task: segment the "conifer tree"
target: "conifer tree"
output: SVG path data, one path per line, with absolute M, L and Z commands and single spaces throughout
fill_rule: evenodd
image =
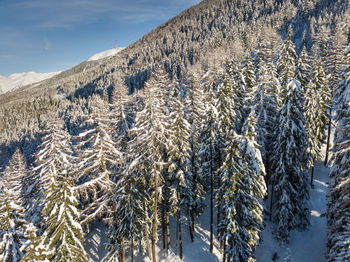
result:
M 41 244 L 38 246 L 41 259 L 48 259 L 51 261 L 74 261 L 81 262 L 90 261 L 89 255 L 85 251 L 83 246 L 84 240 L 84 234 L 81 226 L 79 222 L 80 218 L 80 212 L 78 208 L 79 202 L 75 195 L 72 178 L 70 176 L 69 170 L 59 174 L 57 172 L 55 177 L 51 178 L 46 190 L 46 204 L 43 210 L 43 215 L 46 226 L 46 228 L 41 238 Z M 39 249 L 43 246 L 43 250 Z
M 217 137 L 217 113 L 215 105 L 215 99 L 211 91 L 208 95 L 206 102 L 206 108 L 205 112 L 202 132 L 201 136 L 202 140 L 199 155 L 201 163 L 201 167 L 200 171 L 203 176 L 207 178 L 209 182 L 210 202 L 210 252 L 213 253 L 213 239 L 214 221 L 213 217 L 214 207 L 214 198 L 215 194 L 214 189 L 214 185 L 216 165 L 216 156 L 215 145 Z
M 39 177 L 42 196 L 44 201 L 43 205 L 42 214 L 45 226 L 43 226 L 44 232 L 34 247 L 35 252 L 30 252 L 37 257 L 38 261 L 43 261 L 47 260 L 54 261 L 90 261 L 88 256 L 83 247 L 84 236 L 80 222 L 80 213 L 77 207 L 79 204 L 75 194 L 73 170 L 73 166 L 72 147 L 69 134 L 64 129 L 63 123 L 57 117 L 53 116 L 46 129 L 47 134 L 44 138 L 40 149 L 36 156 L 36 166 L 34 169 L 37 173 Z
M 158 219 L 158 208 L 160 196 L 160 188 L 163 182 L 162 172 L 164 168 L 164 163 L 163 154 L 168 146 L 167 143 L 167 138 L 169 137 L 168 118 L 164 111 L 164 98 L 162 91 L 172 85 L 168 75 L 163 69 L 158 69 L 145 84 L 144 99 L 145 106 L 143 110 L 136 115 L 135 126 L 131 131 L 137 139 L 138 153 L 138 157 L 142 157 L 144 159 L 138 163 L 141 165 L 147 164 L 141 169 L 149 173 L 149 183 L 152 207 L 152 260 L 155 262 L 156 258 L 155 245 L 158 238 L 157 231 L 159 222 Z
M 190 169 L 190 142 L 189 142 L 191 130 L 191 126 L 185 118 L 183 104 L 178 94 L 175 100 L 175 107 L 173 112 L 170 116 L 173 120 L 170 128 L 172 132 L 170 139 L 172 146 L 169 151 L 169 166 L 168 170 L 173 182 L 175 185 L 177 193 L 176 197 L 177 209 L 176 207 L 177 215 L 177 225 L 179 249 L 179 256 L 181 260 L 183 257 L 182 238 L 181 234 L 182 230 L 181 219 L 181 215 L 182 205 L 187 212 L 190 211 L 195 202 L 195 196 L 193 190 L 193 174 Z
M 329 158 L 330 139 L 331 135 L 332 123 L 333 112 L 334 100 L 334 95 L 339 84 L 341 80 L 341 73 L 344 65 L 343 56 L 343 40 L 341 37 L 340 28 L 336 26 L 335 32 L 328 37 L 328 42 L 326 46 L 325 66 L 325 70 L 326 74 L 330 76 L 328 80 L 329 86 L 331 93 L 331 98 L 329 102 L 328 119 L 327 141 L 325 161 L 324 163 L 326 166 Z
M 296 72 L 296 66 L 297 56 L 295 51 L 295 47 L 291 39 L 292 37 L 293 31 L 291 27 L 288 28 L 288 33 L 287 37 L 282 46 L 279 59 L 277 62 L 277 72 L 278 72 L 281 85 L 283 88 L 281 94 L 283 100 L 285 97 L 287 92 L 286 88 L 290 81 L 294 79 Z
M 306 88 L 310 81 L 312 77 L 312 66 L 311 61 L 308 55 L 305 47 L 304 47 L 301 52 L 299 57 L 298 60 L 296 68 L 296 80 L 298 80 L 300 82 L 303 94 L 307 93 L 306 92 Z
M 311 155 L 310 162 L 310 166 L 312 166 L 311 181 L 311 185 L 313 184 L 314 162 L 316 158 L 320 155 L 321 147 L 326 138 L 325 129 L 328 116 L 328 107 L 331 93 L 328 89 L 328 85 L 327 80 L 321 61 L 319 61 L 315 69 L 313 81 L 309 83 L 307 88 L 306 95 L 306 112 L 305 112 L 307 123 L 307 130 L 309 141 L 309 152 Z
M 350 134 L 349 130 L 350 122 L 350 63 L 350 52 L 346 51 L 346 58 L 347 64 L 342 74 L 343 78 L 337 90 L 336 98 L 338 98 L 336 102 L 337 106 L 337 115 L 336 119 L 338 123 L 335 134 L 334 141 L 332 162 L 333 166 L 331 169 L 330 175 L 329 190 L 327 194 L 327 220 L 328 230 L 327 235 L 328 261 L 332 262 L 339 261 L 346 261 L 350 260 L 350 255 L 349 251 L 350 247 L 350 210 L 348 202 L 350 195 L 350 149 Z
M 194 200 L 191 205 L 189 213 L 191 222 L 190 229 L 190 233 L 192 232 L 191 237 L 193 241 L 193 235 L 195 224 L 195 217 L 199 217 L 203 213 L 204 209 L 203 196 L 204 193 L 203 178 L 200 174 L 199 169 L 199 164 L 198 153 L 200 145 L 199 136 L 203 125 L 204 103 L 204 95 L 203 90 L 200 84 L 195 75 L 190 75 L 186 97 L 186 107 L 187 111 L 186 118 L 191 126 L 191 130 L 189 139 L 190 145 L 190 171 L 193 175 L 193 186 L 192 191 L 194 195 Z
M 111 192 L 111 188 L 112 184 L 111 177 L 117 176 L 119 172 L 118 166 L 122 158 L 122 154 L 118 149 L 117 145 L 113 140 L 113 123 L 109 116 L 109 111 L 103 100 L 99 96 L 94 96 L 90 102 L 91 115 L 85 115 L 82 126 L 88 128 L 77 136 L 78 141 L 75 147 L 77 152 L 77 164 L 74 173 L 75 178 L 78 182 L 77 189 L 83 200 L 84 208 L 84 216 L 83 223 L 89 222 L 98 217 L 102 217 L 109 207 L 109 196 Z
M 254 108 L 249 115 L 243 127 L 243 136 L 238 135 L 233 132 L 231 138 L 227 144 L 227 155 L 224 163 L 220 170 L 223 178 L 223 183 L 220 189 L 222 192 L 224 203 L 223 207 L 224 211 L 224 217 L 220 224 L 221 229 L 223 232 L 222 238 L 225 243 L 225 250 L 224 261 L 227 256 L 228 261 L 254 261 L 254 252 L 259 240 L 259 234 L 262 228 L 263 214 L 262 199 L 266 193 L 266 186 L 263 177 L 265 173 L 263 164 L 258 146 L 255 140 L 256 135 L 255 130 Z
M 308 142 L 305 127 L 305 119 L 303 113 L 303 99 L 301 95 L 300 85 L 298 81 L 294 80 L 287 86 L 287 95 L 284 99 L 279 114 L 279 126 L 277 130 L 277 139 L 274 144 L 275 150 L 273 161 L 273 174 L 272 178 L 274 186 L 273 188 L 275 201 L 273 210 L 273 216 L 277 223 L 277 229 L 276 238 L 282 242 L 289 242 L 289 235 L 291 230 L 298 227 L 303 228 L 307 227 L 309 223 L 309 213 L 307 201 L 309 194 L 309 185 L 306 171 L 308 159 L 307 149 L 308 147 Z
M 24 249 L 27 236 L 26 234 L 26 230 L 29 224 L 25 219 L 25 213 L 24 211 L 25 205 L 22 194 L 23 194 L 24 180 L 27 173 L 24 157 L 19 148 L 17 148 L 10 161 L 9 166 L 5 169 L 4 173 L 0 179 L 0 261 L 19 261 L 24 255 Z

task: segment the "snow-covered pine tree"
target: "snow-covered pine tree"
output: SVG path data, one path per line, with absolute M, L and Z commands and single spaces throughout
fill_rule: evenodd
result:
M 334 99 L 336 99 L 334 95 L 339 84 L 342 79 L 340 75 L 343 69 L 344 63 L 343 59 L 344 43 L 343 45 L 344 40 L 339 27 L 336 27 L 333 33 L 329 35 L 328 39 L 328 43 L 326 45 L 326 51 L 324 67 L 326 73 L 329 77 L 328 81 L 329 85 L 329 90 L 331 90 L 331 98 L 329 102 L 328 125 L 327 137 L 326 154 L 324 163 L 326 166 L 329 158 L 329 153 L 331 134 L 332 123 Z
M 277 77 L 276 67 L 273 64 L 271 65 L 262 62 L 260 66 L 260 74 L 259 83 L 254 99 L 256 118 L 257 122 L 256 126 L 256 130 L 257 134 L 256 139 L 257 143 L 261 146 L 260 150 L 265 167 L 266 174 L 265 179 L 267 186 L 269 183 L 271 159 L 273 150 L 272 143 L 275 139 L 274 135 L 276 135 L 274 131 L 277 124 L 277 113 L 279 109 L 281 103 L 279 95 L 281 89 L 279 81 Z
M 297 57 L 294 44 L 291 39 L 292 37 L 293 31 L 292 27 L 288 27 L 288 34 L 286 39 L 283 44 L 280 52 L 280 56 L 277 62 L 277 69 L 281 85 L 283 87 L 281 91 L 281 95 L 282 99 L 284 99 L 288 91 L 286 87 L 294 78 L 296 73 L 296 65 Z
M 349 205 L 350 191 L 350 134 L 349 130 L 350 126 L 350 54 L 348 50 L 346 59 L 347 65 L 342 73 L 343 79 L 337 89 L 338 91 L 336 95 L 337 99 L 337 117 L 336 119 L 338 122 L 334 138 L 333 155 L 332 159 L 333 165 L 331 169 L 330 175 L 329 190 L 327 194 L 327 223 L 328 227 L 327 238 L 327 242 L 328 252 L 327 256 L 329 262 L 344 261 L 350 261 L 350 209 Z
M 73 165 L 72 148 L 70 140 L 70 136 L 64 128 L 63 122 L 57 116 L 52 116 L 45 129 L 46 134 L 43 138 L 42 144 L 39 151 L 36 155 L 34 171 L 40 181 L 39 186 L 43 204 L 42 215 L 44 222 L 44 232 L 41 236 L 40 240 L 31 248 L 36 250 L 30 253 L 36 257 L 36 261 L 90 261 L 88 256 L 83 247 L 84 235 L 80 223 L 80 213 L 77 207 L 79 203 L 75 196 L 74 187 Z
M 210 194 L 210 252 L 213 253 L 213 229 L 214 221 L 213 217 L 214 207 L 214 198 L 215 194 L 214 189 L 214 184 L 216 168 L 216 156 L 215 145 L 217 137 L 217 118 L 218 116 L 215 105 L 215 99 L 212 91 L 207 94 L 205 106 L 206 105 L 202 131 L 201 132 L 201 146 L 198 154 L 201 162 L 201 166 L 200 171 L 203 177 L 207 178 L 210 189 L 209 188 Z
M 119 146 L 120 150 L 126 150 L 127 145 L 126 144 L 128 140 L 128 136 L 127 132 L 132 126 L 134 119 L 132 112 L 132 107 L 131 109 L 128 93 L 128 88 L 122 84 L 116 86 L 113 93 L 112 99 L 113 103 L 112 106 L 112 110 L 109 114 L 113 124 L 112 129 L 116 130 L 115 134 L 110 134 L 115 136 L 114 139 Z
M 189 213 L 195 202 L 195 195 L 193 191 L 193 174 L 190 169 L 190 164 L 191 160 L 190 155 L 190 142 L 191 126 L 185 118 L 183 102 L 181 100 L 179 94 L 174 100 L 175 103 L 173 111 L 169 117 L 173 120 L 170 126 L 171 131 L 170 142 L 172 146 L 169 150 L 169 166 L 168 170 L 177 192 L 176 197 L 177 209 L 176 207 L 177 215 L 177 223 L 179 254 L 181 260 L 183 257 L 182 238 L 181 234 L 182 230 L 181 219 L 181 210 L 185 210 Z
M 148 217 L 143 208 L 143 204 L 149 201 L 148 191 L 146 185 L 145 177 L 141 175 L 134 168 L 139 159 L 135 159 L 125 170 L 120 178 L 112 188 L 111 202 L 112 202 L 113 209 L 109 211 L 109 214 L 106 220 L 108 225 L 107 234 L 109 241 L 108 248 L 108 254 L 105 261 L 116 261 L 123 255 L 124 245 L 129 244 L 130 250 L 131 260 L 134 261 L 134 250 L 135 242 L 137 243 L 142 240 L 143 231 Z M 130 243 L 125 243 L 126 240 Z
M 157 69 L 151 76 L 149 80 L 145 84 L 144 93 L 144 109 L 136 114 L 135 127 L 130 131 L 134 136 L 137 141 L 132 143 L 137 147 L 137 157 L 141 159 L 138 163 L 139 169 L 149 174 L 149 187 L 151 198 L 152 220 L 152 260 L 156 262 L 156 254 L 155 245 L 158 238 L 157 229 L 159 223 L 158 218 L 158 209 L 161 186 L 163 182 L 162 172 L 164 168 L 164 152 L 168 150 L 169 124 L 168 117 L 165 113 L 164 106 L 164 90 L 173 84 L 168 75 L 164 69 Z M 142 165 L 147 165 L 143 167 Z M 148 236 L 143 237 L 148 238 Z
M 319 61 L 316 66 L 313 79 L 308 85 L 306 91 L 305 95 L 306 103 L 306 107 L 305 114 L 307 122 L 307 130 L 309 142 L 309 152 L 311 155 L 310 162 L 310 166 L 312 166 L 311 179 L 311 185 L 313 184 L 314 164 L 315 159 L 320 155 L 321 148 L 322 144 L 325 140 L 326 136 L 325 129 L 327 123 L 328 115 L 328 110 L 329 102 L 331 98 L 331 92 L 328 85 L 326 76 L 321 61 Z
M 256 135 L 255 128 L 255 113 L 253 108 L 247 119 L 243 126 L 243 135 L 238 135 L 233 131 L 230 139 L 225 150 L 227 153 L 225 161 L 220 169 L 223 179 L 223 183 L 220 189 L 222 193 L 224 202 L 223 207 L 223 218 L 220 224 L 220 227 L 223 233 L 222 240 L 225 244 L 224 262 L 227 256 L 227 261 L 255 261 L 254 256 L 254 252 L 260 238 L 259 234 L 262 228 L 263 216 L 263 211 L 262 200 L 266 193 L 266 186 L 264 180 L 265 171 L 258 145 L 255 140 Z
M 312 72 L 312 64 L 310 59 L 308 55 L 305 47 L 304 47 L 301 52 L 299 57 L 298 60 L 296 68 L 296 76 L 295 74 L 296 80 L 298 80 L 300 82 L 303 94 L 305 94 L 307 86 L 312 77 L 311 78 Z
M 74 173 L 75 178 L 78 182 L 77 189 L 83 200 L 84 210 L 83 219 L 83 223 L 87 223 L 93 220 L 97 217 L 103 217 L 104 213 L 108 211 L 109 207 L 109 197 L 112 185 L 111 176 L 115 179 L 119 172 L 118 166 L 122 158 L 122 153 L 118 150 L 118 146 L 113 140 L 113 133 L 114 123 L 109 117 L 109 109 L 102 99 L 97 95 L 91 98 L 90 105 L 91 114 L 83 116 L 84 120 L 81 126 L 87 129 L 77 136 L 78 141 L 75 147 L 77 154 L 77 164 Z
M 204 192 L 203 178 L 199 171 L 199 164 L 198 153 L 200 145 L 199 136 L 203 125 L 204 103 L 204 96 L 203 89 L 199 82 L 198 78 L 193 74 L 189 73 L 188 86 L 186 96 L 186 118 L 191 126 L 191 130 L 189 140 L 191 149 L 190 150 L 190 171 L 193 175 L 193 186 L 192 191 L 195 196 L 189 210 L 191 223 L 190 228 L 191 237 L 193 242 L 193 233 L 195 229 L 195 218 L 200 216 L 204 210 L 203 196 Z
M 0 178 L 0 261 L 20 261 L 24 254 L 23 252 L 23 248 L 26 241 L 26 229 L 29 224 L 25 219 L 25 205 L 23 197 L 24 179 L 27 174 L 25 159 L 19 148 L 17 148 L 12 157 L 8 166 Z
M 46 194 L 45 207 L 43 210 L 43 215 L 46 227 L 42 236 L 40 244 L 37 248 L 40 255 L 40 260 L 61 261 L 75 261 L 80 262 L 91 261 L 83 246 L 84 240 L 84 235 L 83 230 L 79 222 L 80 220 L 80 212 L 78 208 L 79 202 L 74 191 L 73 180 L 70 173 L 72 169 L 67 169 L 53 176 L 46 186 L 45 196 Z
M 71 168 L 72 163 L 74 162 L 72 149 L 71 148 L 70 136 L 67 131 L 64 130 L 64 122 L 55 115 L 51 115 L 50 120 L 44 124 L 42 142 L 37 153 L 34 156 L 34 163 L 29 181 L 31 183 L 26 192 L 26 195 L 30 198 L 28 214 L 27 215 L 31 222 L 37 225 L 40 224 L 41 218 L 41 212 L 44 205 L 45 198 L 44 193 L 46 187 L 52 178 L 56 176 L 56 173 L 64 172 L 67 168 Z
M 273 217 L 277 224 L 276 238 L 282 242 L 289 242 L 290 231 L 298 227 L 303 228 L 307 227 L 309 223 L 309 210 L 307 200 L 309 197 L 309 186 L 307 172 L 308 153 L 307 155 L 308 141 L 305 126 L 306 122 L 303 113 L 303 99 L 301 95 L 300 84 L 298 81 L 294 80 L 287 85 L 287 91 L 286 96 L 283 101 L 283 104 L 279 112 L 279 125 L 276 129 L 277 135 L 277 139 L 273 145 L 275 149 L 273 160 L 272 190 L 274 191 L 274 198 Z

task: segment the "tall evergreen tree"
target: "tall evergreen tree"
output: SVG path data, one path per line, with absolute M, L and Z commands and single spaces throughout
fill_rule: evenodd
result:
M 177 192 L 176 198 L 177 208 L 177 222 L 178 226 L 177 231 L 178 231 L 179 255 L 181 260 L 183 257 L 182 238 L 181 234 L 182 230 L 181 219 L 181 215 L 182 205 L 187 212 L 191 210 L 195 203 L 195 195 L 193 191 L 193 174 L 190 169 L 190 142 L 189 142 L 191 130 L 191 126 L 185 118 L 184 107 L 180 97 L 178 95 L 175 100 L 175 107 L 173 113 L 169 116 L 174 119 L 170 127 L 172 133 L 170 139 L 172 146 L 169 151 L 169 172 Z
M 159 222 L 158 219 L 158 208 L 160 196 L 160 189 L 164 179 L 162 175 L 162 172 L 164 168 L 164 153 L 168 146 L 167 141 L 169 134 L 168 127 L 169 123 L 168 118 L 164 111 L 164 105 L 165 103 L 162 91 L 172 85 L 168 75 L 163 69 L 159 69 L 152 74 L 150 79 L 145 83 L 144 100 L 145 105 L 143 110 L 136 115 L 135 126 L 131 131 L 135 136 L 137 140 L 138 152 L 138 156 L 143 158 L 144 161 L 140 161 L 139 164 L 146 164 L 146 166 L 142 169 L 148 172 L 150 181 L 150 188 L 152 215 L 152 260 L 155 262 L 156 258 L 155 246 L 158 238 L 157 231 Z
M 277 229 L 276 238 L 283 242 L 288 242 L 290 231 L 295 228 L 299 227 L 304 228 L 308 226 L 309 222 L 309 211 L 307 201 L 309 194 L 309 186 L 306 169 L 307 169 L 308 153 L 307 155 L 308 142 L 305 127 L 305 119 L 303 113 L 303 99 L 301 95 L 300 85 L 298 81 L 294 80 L 286 87 L 288 91 L 279 113 L 279 126 L 276 131 L 278 135 L 277 139 L 274 144 L 275 150 L 273 161 L 273 174 L 272 178 L 274 186 L 273 188 L 275 201 L 273 211 L 273 218 L 278 222 Z
M 201 144 L 199 155 L 201 163 L 201 167 L 200 171 L 204 177 L 206 177 L 209 182 L 210 202 L 210 252 L 213 253 L 213 247 L 214 243 L 213 239 L 214 221 L 213 217 L 214 211 L 214 198 L 215 194 L 214 187 L 215 178 L 216 162 L 216 156 L 215 145 L 217 137 L 217 111 L 214 103 L 215 103 L 214 97 L 212 92 L 209 92 L 206 102 L 206 107 L 204 119 L 204 126 L 202 130 L 201 139 L 202 137 Z
M 19 261 L 24 256 L 23 249 L 25 247 L 26 237 L 26 228 L 30 225 L 25 219 L 25 205 L 23 197 L 24 178 L 27 174 L 26 166 L 24 157 L 19 148 L 17 148 L 11 159 L 0 180 L 0 261 Z
M 331 93 L 328 89 L 327 79 L 322 65 L 321 61 L 319 61 L 316 67 L 314 74 L 313 81 L 308 84 L 307 90 L 305 95 L 306 97 L 306 112 L 305 112 L 307 123 L 307 130 L 309 141 L 309 152 L 311 155 L 310 162 L 310 166 L 312 166 L 311 181 L 311 186 L 313 182 L 314 164 L 315 160 L 320 154 L 322 144 L 325 140 L 326 136 L 325 129 L 327 123 L 328 115 L 328 109 Z
M 77 138 L 78 140 L 75 148 L 77 152 L 77 164 L 74 173 L 75 178 L 78 182 L 77 189 L 83 200 L 84 209 L 84 218 L 83 223 L 89 222 L 93 220 L 97 217 L 102 217 L 109 208 L 109 197 L 112 185 L 111 176 L 115 176 L 119 175 L 119 171 L 118 167 L 122 158 L 122 154 L 118 149 L 117 144 L 112 140 L 114 123 L 109 117 L 109 110 L 103 100 L 99 96 L 94 96 L 90 102 L 91 115 L 85 115 L 82 125 L 86 130 L 80 133 Z
M 297 57 L 294 44 L 291 39 L 292 37 L 293 31 L 291 27 L 289 27 L 287 37 L 283 44 L 280 52 L 280 56 L 277 62 L 277 68 L 281 85 L 283 87 L 281 91 L 282 99 L 284 99 L 288 90 L 286 88 L 290 81 L 294 79 L 296 72 L 296 65 Z
M 199 171 L 199 164 L 198 153 L 200 145 L 200 138 L 199 138 L 202 126 L 203 126 L 204 102 L 204 96 L 203 89 L 195 75 L 190 75 L 186 97 L 186 112 L 187 110 L 186 118 L 191 126 L 191 130 L 189 139 L 190 145 L 190 171 L 193 175 L 193 186 L 192 191 L 195 196 L 190 208 L 190 217 L 191 223 L 190 227 L 190 232 L 192 232 L 192 237 L 195 227 L 195 217 L 199 217 L 203 213 L 204 209 L 203 197 L 204 191 L 203 178 Z
M 263 177 L 265 173 L 263 164 L 258 146 L 255 140 L 256 135 L 255 130 L 255 124 L 254 110 L 252 110 L 243 126 L 243 136 L 238 135 L 233 132 L 226 149 L 227 155 L 224 163 L 220 170 L 223 176 L 223 183 L 220 189 L 222 192 L 224 203 L 223 207 L 224 213 L 224 217 L 220 224 L 223 232 L 222 239 L 227 245 L 225 248 L 225 256 L 230 261 L 255 261 L 254 256 L 254 252 L 259 240 L 259 234 L 262 228 L 263 214 L 262 199 L 266 193 L 266 186 Z
M 349 205 L 350 189 L 350 131 L 349 133 L 350 121 L 350 53 L 348 50 L 347 55 L 347 65 L 343 71 L 343 79 L 339 85 L 336 104 L 337 104 L 337 118 L 338 124 L 335 133 L 333 151 L 334 153 L 332 158 L 333 166 L 331 169 L 330 175 L 329 190 L 327 194 L 327 226 L 328 231 L 327 233 L 328 261 L 332 262 L 339 261 L 346 261 L 350 260 L 350 209 Z

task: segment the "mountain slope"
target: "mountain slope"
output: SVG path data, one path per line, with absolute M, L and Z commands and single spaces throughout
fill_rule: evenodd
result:
M 8 77 L 0 76 L 0 93 L 2 92 L 4 93 L 12 91 L 21 87 L 39 82 L 52 77 L 60 73 L 60 70 L 59 72 L 45 73 L 34 73 L 36 72 L 19 73 L 13 74 Z
M 201 2 L 158 27 L 118 53 L 113 56 L 91 61 L 86 61 L 74 67 L 40 83 L 40 85 L 22 88 L 6 94 L 0 95 L 0 136 L 4 138 L 0 142 L 11 141 L 21 141 L 28 129 L 28 122 L 32 129 L 37 130 L 40 122 L 46 120 L 48 113 L 60 111 L 64 112 L 69 108 L 81 108 L 85 105 L 84 100 L 89 98 L 94 93 L 106 93 L 110 94 L 115 86 L 126 85 L 131 93 L 143 87 L 144 82 L 148 79 L 152 70 L 158 66 L 164 66 L 171 76 L 180 78 L 186 70 L 190 70 L 199 72 L 209 67 L 214 68 L 220 67 L 226 59 L 233 59 L 238 62 L 249 55 L 258 46 L 271 46 L 274 50 L 280 44 L 286 33 L 288 26 L 292 26 L 294 30 L 293 40 L 298 46 L 299 51 L 304 45 L 310 50 L 314 42 L 320 37 L 331 37 L 337 25 L 349 24 L 349 1 L 333 0 L 310 0 L 306 1 L 296 0 L 285 0 L 273 1 L 259 0 L 255 1 L 217 0 L 210 0 Z M 20 130 L 25 133 L 14 134 L 8 130 Z M 347 27 L 343 27 L 344 34 L 349 34 Z M 322 32 L 329 30 L 329 35 L 322 36 Z
M 94 61 L 99 60 L 101 59 L 110 57 L 115 55 L 124 49 L 125 48 L 120 48 L 116 47 L 108 50 L 97 53 L 90 57 L 87 61 Z

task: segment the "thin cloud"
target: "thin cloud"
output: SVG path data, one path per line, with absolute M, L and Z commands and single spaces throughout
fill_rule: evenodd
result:
M 78 26 L 90 24 L 103 19 L 117 20 L 132 24 L 141 23 L 156 19 L 154 18 L 161 19 L 177 14 L 173 8 L 165 7 L 166 1 L 136 0 L 138 1 L 117 0 L 119 1 L 105 0 L 96 1 L 94 0 L 63 0 L 59 1 L 47 0 L 35 0 L 33 1 L 28 1 L 17 4 L 17 6 L 24 9 L 28 9 L 28 15 L 33 14 L 31 18 L 36 21 L 37 26 L 45 28 L 55 28 L 72 29 Z M 173 0 L 168 0 L 168 4 L 175 5 Z M 199 2 L 195 0 L 188 0 L 191 2 Z

